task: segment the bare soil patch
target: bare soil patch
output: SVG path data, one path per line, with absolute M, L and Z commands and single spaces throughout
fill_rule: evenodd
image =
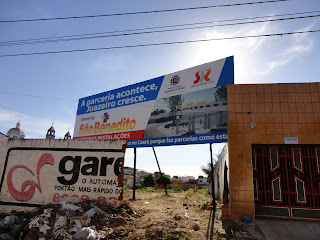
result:
M 192 191 L 184 193 L 171 193 L 167 195 L 163 193 L 147 192 L 138 192 L 136 194 L 136 200 L 130 201 L 130 205 L 134 208 L 137 214 L 126 228 L 129 232 L 126 239 L 207 239 L 206 235 L 208 234 L 208 225 L 210 217 L 211 207 L 211 197 L 208 195 L 200 194 L 196 194 Z M 216 220 L 215 225 L 223 231 L 220 221 Z M 126 198 L 131 198 L 130 194 L 125 194 Z
M 218 204 L 216 212 L 212 211 L 210 195 L 195 191 L 192 189 L 186 192 L 165 194 L 164 192 L 150 192 L 136 191 L 136 200 L 131 200 L 132 196 L 132 191 L 124 193 L 124 199 L 121 206 L 117 208 L 110 207 L 91 202 L 84 202 L 76 204 L 68 203 L 64 203 L 66 210 L 61 207 L 61 204 L 44 206 L 29 214 L 15 213 L 0 220 L 0 239 L 3 239 L 1 234 L 8 234 L 15 239 L 35 240 L 40 239 L 118 239 L 137 240 L 160 239 L 174 240 L 191 239 L 263 239 L 262 235 L 258 231 L 253 223 L 231 222 L 222 224 L 221 217 L 221 211 Z M 11 218 L 14 222 L 7 224 Z

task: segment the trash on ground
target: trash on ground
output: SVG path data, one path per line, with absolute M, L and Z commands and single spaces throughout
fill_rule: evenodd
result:
M 104 239 L 114 232 L 112 228 L 114 226 L 120 226 L 126 224 L 130 219 L 129 214 L 135 214 L 128 204 L 121 205 L 117 208 L 96 204 L 92 202 L 72 203 L 64 200 L 54 205 L 40 207 L 36 212 L 30 213 L 27 219 L 22 213 L 20 217 L 13 215 L 6 216 L 0 220 L 0 229 L 7 229 L 7 233 L 0 234 L 0 240 L 5 239 L 19 239 L 30 240 L 37 239 L 41 240 L 50 239 L 54 239 L 81 240 L 85 239 L 89 240 Z

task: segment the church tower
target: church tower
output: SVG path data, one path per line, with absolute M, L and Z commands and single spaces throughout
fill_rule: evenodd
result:
M 11 128 L 7 133 L 6 135 L 11 138 L 16 139 L 24 139 L 26 137 L 24 132 L 25 131 L 20 128 L 20 121 L 18 122 L 17 123 L 15 128 Z
M 55 139 L 55 131 L 53 125 L 48 129 L 46 136 L 46 139 Z

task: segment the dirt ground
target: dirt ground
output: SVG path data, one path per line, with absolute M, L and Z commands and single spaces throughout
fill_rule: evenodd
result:
M 126 239 L 207 239 L 208 230 L 208 226 L 211 210 L 211 200 L 209 196 L 207 198 L 205 195 L 195 194 L 190 191 L 190 194 L 186 193 L 171 193 L 167 195 L 163 193 L 145 192 L 136 191 L 136 200 L 130 202 L 130 204 L 137 214 L 132 220 L 125 228 L 130 231 Z M 222 230 L 221 222 L 215 220 L 216 229 L 217 228 Z M 132 198 L 132 193 L 125 194 L 125 199 L 129 199 Z
M 80 240 L 85 239 L 118 239 L 137 240 L 160 239 L 174 240 L 193 239 L 265 239 L 254 223 L 232 222 L 222 222 L 219 203 L 215 212 L 214 212 L 211 206 L 211 196 L 202 192 L 191 189 L 185 192 L 164 194 L 164 192 L 150 192 L 136 191 L 136 199 L 132 201 L 132 191 L 124 192 L 124 199 L 121 206 L 114 208 L 92 202 L 85 202 L 74 204 L 63 201 L 55 205 L 42 206 L 34 212 L 26 213 L 17 212 L 7 216 L 3 215 L 0 221 L 0 239 L 22 239 L 27 240 L 50 239 L 76 239 Z M 65 211 L 61 206 L 65 206 Z
M 218 203 L 216 212 L 212 211 L 211 204 L 211 198 L 209 195 L 195 192 L 192 189 L 184 193 L 171 193 L 167 195 L 163 193 L 147 192 L 136 191 L 136 200 L 128 200 L 132 198 L 132 192 L 124 194 L 125 199 L 129 201 L 130 206 L 136 211 L 136 214 L 129 223 L 118 230 L 123 232 L 123 239 L 202 239 L 264 239 L 257 228 L 251 223 L 232 222 L 222 223 L 221 218 L 221 211 Z M 212 228 L 212 219 L 214 216 L 214 228 Z

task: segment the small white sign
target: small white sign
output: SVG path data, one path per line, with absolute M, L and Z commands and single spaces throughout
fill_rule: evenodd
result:
M 298 144 L 298 138 L 296 137 L 285 137 L 284 140 L 285 144 Z

